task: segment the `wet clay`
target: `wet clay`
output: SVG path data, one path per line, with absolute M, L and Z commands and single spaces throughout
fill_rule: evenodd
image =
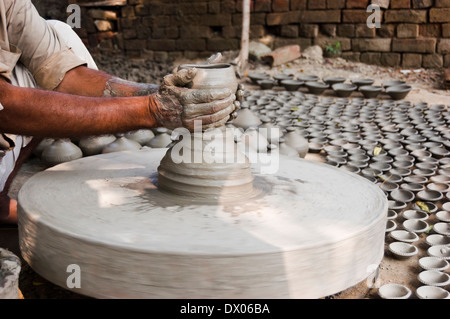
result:
M 234 142 L 233 132 L 223 127 L 219 129 L 214 129 L 203 132 L 199 131 L 192 134 L 186 134 L 167 151 L 158 168 L 158 184 L 161 189 L 169 193 L 209 201 L 220 198 L 236 198 L 247 197 L 254 192 L 252 175 L 249 162 L 236 146 Z M 211 64 L 209 65 L 181 65 L 180 69 L 196 68 L 197 72 L 190 86 L 194 89 L 227 88 L 236 93 L 238 85 L 234 69 L 230 64 Z
M 253 187 L 253 178 L 249 161 L 238 148 L 235 142 L 232 130 L 218 129 L 213 132 L 207 132 L 188 135 L 178 142 L 167 151 L 158 168 L 158 183 L 159 187 L 169 193 L 185 196 L 208 200 L 222 198 L 238 199 L 247 197 L 254 192 Z

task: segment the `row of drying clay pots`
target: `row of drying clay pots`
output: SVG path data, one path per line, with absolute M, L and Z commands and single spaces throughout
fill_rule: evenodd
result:
M 420 299 L 450 299 L 450 293 L 444 288 L 450 284 L 450 276 L 446 272 L 450 267 L 450 235 L 445 233 L 444 227 L 437 231 L 432 232 L 430 229 L 438 228 L 436 225 L 445 226 L 447 223 L 447 233 L 449 228 L 447 222 L 450 221 L 450 211 L 444 211 L 437 212 L 437 208 L 431 208 L 431 211 L 425 211 L 415 205 L 413 209 L 407 209 L 398 214 L 394 211 L 390 210 L 388 216 L 388 221 L 397 220 L 401 217 L 404 219 L 403 224 L 403 229 L 396 229 L 396 227 L 392 227 L 386 231 L 394 241 L 388 245 L 389 252 L 398 259 L 408 259 L 418 254 L 419 250 L 413 243 L 418 242 L 422 233 L 426 234 L 425 242 L 429 247 L 427 250 L 427 256 L 421 257 L 418 261 L 421 270 L 417 277 L 418 281 L 423 284 L 416 289 L 416 296 Z M 407 299 L 411 297 L 412 291 L 406 286 L 402 284 L 391 283 L 381 286 L 378 290 L 380 297 L 384 299 Z M 425 221 L 433 215 L 441 222 L 434 224 L 433 228 Z M 443 205 L 442 208 L 450 209 L 450 206 Z
M 381 121 L 376 121 L 380 128 L 367 125 L 361 135 L 353 141 L 355 147 L 358 142 L 362 148 L 345 148 L 337 144 L 324 148 L 330 155 L 334 152 L 341 153 L 360 150 L 359 155 L 367 160 L 364 167 L 368 167 L 368 173 L 373 169 L 380 169 L 377 175 L 384 176 L 387 180 L 379 183 L 380 187 L 393 202 L 400 205 L 391 208 L 401 209 L 414 199 L 415 194 L 419 200 L 435 202 L 443 198 L 442 192 L 449 192 L 449 179 L 434 179 L 433 177 L 446 177 L 446 168 L 450 160 L 440 155 L 450 155 L 444 147 L 439 149 L 443 152 L 434 152 L 436 146 L 446 141 L 428 141 L 417 134 L 420 130 L 413 129 L 414 123 L 407 123 L 402 119 L 396 116 L 395 125 L 389 124 L 388 108 L 379 113 Z M 438 285 L 449 283 L 447 274 L 436 273 L 436 269 L 431 268 L 433 262 L 439 264 L 445 263 L 448 268 L 448 262 L 441 258 L 448 258 L 448 254 L 436 256 L 436 247 L 432 247 L 429 252 L 430 256 L 419 261 L 424 271 L 419 274 L 418 279 L 426 285 L 421 287 L 415 292 L 419 298 L 448 298 L 448 292 Z M 407 220 L 403 223 L 405 230 L 401 231 L 402 236 L 392 237 L 401 242 L 393 242 L 389 247 L 391 252 L 400 258 L 407 258 L 417 253 L 417 249 L 410 244 L 402 242 L 407 240 L 404 236 L 418 238 L 415 232 L 426 232 L 430 227 L 423 221 L 414 220 L 421 212 L 428 217 L 428 213 L 421 211 L 414 205 L 411 210 L 407 210 L 401 213 Z M 382 298 L 407 298 L 411 295 L 411 291 L 403 285 L 395 284 L 389 284 L 380 288 L 379 293 Z M 441 222 L 436 225 L 435 231 L 445 233 L 432 234 L 433 238 L 446 238 L 450 240 L 448 236 L 449 211 L 442 211 L 435 214 Z M 373 135 L 375 133 L 384 149 L 377 157 L 362 150 L 371 146 L 361 142 L 361 138 Z M 433 170 L 438 168 L 437 159 L 431 156 L 437 156 L 440 160 L 442 175 L 435 175 Z M 408 109 L 413 110 L 410 105 L 405 105 L 398 104 L 399 114 Z M 396 169 L 400 172 L 414 173 L 403 178 L 393 174 Z M 389 219 L 387 231 L 392 231 L 389 225 L 397 225 Z M 413 185 L 421 186 L 414 190 L 406 187 Z M 436 212 L 432 208 L 433 203 L 427 202 L 430 210 Z M 356 132 L 348 125 L 348 133 Z M 377 179 L 367 174 L 367 177 L 375 182 Z M 419 228 L 415 227 L 419 222 L 425 225 Z M 426 128 L 423 124 L 420 129 L 424 133 Z M 437 128 L 441 123 L 436 124 L 429 127 Z M 380 131 L 386 134 L 383 139 L 380 135 Z M 355 134 L 349 134 L 345 137 L 355 137 Z M 438 186 L 445 189 L 431 189 Z M 416 138 L 412 139 L 410 137 L 420 137 L 416 142 Z M 386 173 L 392 168 L 391 174 Z M 434 116 L 428 116 L 431 121 Z M 413 112 L 410 117 L 415 118 Z M 394 177 L 399 179 L 394 182 Z M 351 169 L 348 165 L 345 169 Z M 433 124 L 432 121 L 426 124 Z M 420 114 L 425 114 L 421 110 Z M 426 131 L 431 133 L 431 129 Z M 412 177 L 417 177 L 414 181 Z M 400 183 L 403 179 L 405 183 Z M 349 146 L 352 144 L 343 144 Z M 406 152 L 410 151 L 412 155 Z
M 386 93 L 394 100 L 400 100 L 405 98 L 412 89 L 406 82 L 398 80 L 393 80 L 385 82 L 380 86 L 374 86 L 375 79 L 354 79 L 349 83 L 343 83 L 347 80 L 342 77 L 327 77 L 323 78 L 321 83 L 318 76 L 310 75 L 301 75 L 294 79 L 294 74 L 283 74 L 285 73 L 276 74 L 272 77 L 264 73 L 250 73 L 249 78 L 253 84 L 258 84 L 264 90 L 271 89 L 275 86 L 283 87 L 289 91 L 295 91 L 304 86 L 313 94 L 321 94 L 328 89 L 332 89 L 338 97 L 349 97 L 355 91 L 359 91 L 367 98 L 375 98 L 382 92 Z
M 63 139 L 56 139 L 46 138 L 38 145 L 34 151 L 34 155 L 38 156 L 44 163 L 51 166 L 81 158 L 87 156 L 122 151 L 138 150 L 142 148 L 165 148 L 170 146 L 173 141 L 171 131 L 164 128 L 160 128 L 156 130 L 157 134 L 154 134 L 152 130 L 141 130 L 115 135 L 111 134 L 105 135 L 86 137 L 79 140 L 65 138 Z M 272 151 L 276 149 L 282 154 L 290 156 L 305 157 L 308 151 L 308 141 L 298 133 L 296 129 L 289 127 L 285 134 L 280 130 L 259 130 L 252 127 L 244 130 L 229 123 L 228 128 L 234 129 L 235 140 L 240 150 L 245 153 L 249 151 L 260 152 Z
M 438 205 L 428 202 L 426 208 L 416 202 L 410 209 L 404 209 L 398 214 L 393 210 L 389 210 L 387 232 L 394 241 L 388 245 L 389 252 L 398 259 L 407 259 L 417 255 L 420 252 L 414 243 L 419 241 L 421 234 L 426 234 L 425 241 L 428 244 L 427 255 L 418 260 L 419 265 L 422 270 L 417 277 L 418 281 L 423 285 L 416 288 L 416 296 L 421 299 L 450 299 L 450 293 L 444 288 L 450 285 L 450 275 L 446 272 L 450 267 L 450 201 L 441 205 L 441 210 L 438 209 Z M 379 288 L 379 295 L 385 299 L 408 299 L 412 294 L 411 290 L 403 284 L 388 284 Z M 398 218 L 404 218 L 402 223 L 403 229 L 397 229 L 395 221 L 399 221 Z M 432 217 L 438 221 L 432 225 L 426 221 Z
M 445 135 L 445 131 L 439 128 L 447 123 L 438 113 L 444 109 L 439 105 L 431 105 L 429 113 L 425 112 L 425 104 L 418 104 L 413 107 L 410 103 L 405 102 L 399 103 L 386 102 L 380 103 L 369 100 L 365 101 L 354 99 L 355 104 L 343 112 L 341 108 L 329 103 L 297 93 L 295 94 L 278 93 L 276 98 L 267 98 L 267 94 L 254 93 L 248 100 L 252 102 L 248 107 L 244 107 L 236 120 L 236 125 L 248 126 L 269 125 L 263 121 L 268 110 L 277 112 L 273 118 L 276 123 L 284 114 L 283 109 L 294 110 L 302 117 L 303 122 L 311 120 L 301 127 L 304 135 L 308 137 L 310 141 L 322 139 L 321 144 L 318 148 L 330 157 L 328 163 L 348 169 L 352 166 L 345 166 L 345 158 L 338 153 L 347 154 L 350 158 L 359 156 L 364 157 L 368 160 L 363 167 L 370 166 L 382 168 L 378 175 L 389 177 L 384 170 L 389 166 L 401 172 L 400 164 L 412 158 L 416 163 L 411 163 L 409 168 L 418 165 L 415 174 L 426 174 L 427 164 L 432 164 L 433 156 L 441 157 L 441 169 L 445 171 L 446 163 L 442 157 L 449 154 L 444 149 L 450 145 L 439 138 L 438 133 Z M 418 298 L 445 298 L 440 287 L 427 285 L 417 290 Z M 398 285 L 380 288 L 380 294 L 385 298 L 391 298 L 395 293 L 404 292 Z M 369 138 L 378 139 L 383 147 L 378 156 L 370 153 L 376 145 L 362 143 L 362 138 Z M 429 273 L 427 268 L 427 272 L 421 273 L 419 279 L 426 283 L 432 282 L 434 273 Z M 439 192 L 426 192 L 422 193 L 418 192 L 418 199 L 435 201 L 429 196 Z M 384 188 L 391 182 L 379 183 L 388 197 L 392 190 Z M 348 139 L 345 144 L 337 143 L 345 141 L 331 137 L 339 134 L 346 134 L 340 137 Z M 354 123 L 342 122 L 332 122 L 340 117 L 346 118 Z M 425 186 L 442 185 L 445 180 L 437 180 Z M 419 132 L 431 137 L 438 137 L 428 141 L 422 139 Z M 362 175 L 370 180 L 377 182 L 373 175 L 365 175 L 365 170 Z M 437 153 L 436 145 L 446 143 L 445 147 L 441 145 Z M 410 152 L 415 156 L 403 154 L 399 151 Z M 361 105 L 367 106 L 367 112 L 363 112 Z M 313 116 L 309 116 L 313 110 L 319 110 Z M 332 163 L 333 159 L 343 159 L 342 163 L 338 161 Z M 398 199 L 395 191 L 391 199 Z M 372 174 L 372 167 L 368 167 L 367 172 Z M 335 123 L 339 123 L 339 128 L 333 129 Z M 265 111 L 263 115 L 256 116 L 260 111 Z M 322 111 L 334 116 L 327 117 Z M 433 151 L 425 155 L 427 149 Z M 278 103 L 271 103 L 278 98 Z M 399 195 L 403 190 L 403 188 L 398 191 Z M 436 233 L 435 236 L 445 236 Z M 345 100 L 346 105 L 351 101 Z M 283 99 L 284 95 L 290 98 Z M 432 203 L 427 202 L 430 208 Z M 359 129 L 355 126 L 361 125 Z M 296 99 L 295 103 L 291 102 Z
M 138 150 L 143 147 L 156 148 L 162 148 L 166 147 L 172 142 L 170 130 L 163 128 L 159 128 L 154 130 L 144 129 L 133 131 L 122 134 L 108 134 L 96 136 L 91 136 L 78 139 L 73 139 L 65 138 L 59 139 L 47 138 L 43 139 L 33 152 L 35 156 L 39 157 L 43 162 L 51 166 L 81 158 L 85 156 L 89 156 L 114 152 L 123 151 Z

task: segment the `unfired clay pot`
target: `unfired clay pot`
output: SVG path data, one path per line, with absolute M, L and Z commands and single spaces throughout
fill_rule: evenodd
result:
M 387 284 L 382 286 L 378 289 L 378 293 L 382 299 L 408 299 L 411 295 L 411 290 L 407 287 L 403 285 L 399 284 Z
M 34 148 L 33 153 L 34 155 L 38 157 L 41 157 L 43 150 L 48 146 L 52 144 L 55 140 L 52 138 L 45 138 Z
M 416 294 L 419 299 L 450 299 L 450 293 L 444 289 L 440 287 L 434 286 L 425 285 L 418 288 L 417 287 Z
M 115 136 L 111 134 L 106 135 L 94 136 L 82 138 L 79 142 L 78 145 L 81 149 L 83 152 L 84 156 L 89 156 L 98 154 L 102 153 L 103 148 L 105 147 L 109 144 L 116 140 Z
M 252 127 L 245 131 L 241 138 L 240 137 L 241 142 L 245 148 L 243 150 L 246 154 L 245 150 L 247 150 L 257 152 L 265 152 L 267 151 L 268 143 L 267 139 L 261 134 L 259 132 L 257 129 Z
M 126 138 L 133 140 L 137 142 L 142 145 L 144 145 L 150 141 L 155 135 L 152 130 L 148 129 L 140 129 L 135 131 L 127 132 L 125 135 Z
M 190 200 L 216 202 L 219 197 L 224 200 L 229 199 L 239 198 L 253 192 L 253 178 L 250 168 L 250 164 L 246 157 L 242 155 L 242 161 L 236 161 L 235 156 L 239 146 L 235 143 L 232 130 L 223 130 L 221 135 L 211 131 L 206 131 L 201 134 L 191 134 L 186 139 L 185 137 L 168 149 L 158 168 L 158 188 L 170 193 L 188 197 Z
M 298 157 L 299 155 L 296 149 L 286 144 L 284 138 L 280 138 L 279 143 L 278 149 L 280 154 L 292 157 Z
M 146 144 L 145 145 L 150 147 L 153 148 L 166 148 L 172 141 L 171 136 L 168 132 L 168 130 L 162 128 L 157 132 L 159 133 Z
M 309 148 L 309 144 L 307 139 L 302 136 L 297 130 L 296 128 L 292 127 L 287 127 L 287 132 L 284 136 L 285 141 L 287 145 L 292 147 L 297 150 L 298 153 L 301 158 L 304 158 L 308 152 Z
M 219 63 L 215 64 L 185 64 L 178 67 L 179 70 L 185 69 L 189 69 L 196 68 L 196 74 L 192 81 L 188 86 L 193 89 L 220 89 L 227 88 L 233 93 L 237 92 L 238 83 L 236 78 L 235 71 L 234 67 L 230 64 L 224 63 Z
M 178 69 L 190 69 L 195 68 L 197 72 L 192 82 L 189 87 L 196 89 L 206 89 L 229 88 L 233 93 L 237 91 L 238 84 L 236 79 L 234 67 L 232 65 L 224 63 L 219 63 L 215 64 L 207 64 L 203 65 L 199 64 L 188 64 L 180 65 Z
M 42 153 L 41 158 L 44 162 L 50 165 L 54 165 L 73 160 L 81 158 L 83 155 L 82 150 L 69 139 L 57 139 L 50 145 L 45 148 Z
M 279 140 L 283 133 L 282 132 L 280 128 L 276 125 L 270 122 L 270 119 L 266 119 L 259 127 L 259 131 L 261 135 L 262 135 L 267 139 L 269 143 L 274 144 L 278 143 Z
M 225 130 L 225 126 L 212 130 L 206 130 L 200 134 L 195 132 L 188 138 L 184 137 L 168 149 L 158 168 L 158 188 L 170 193 L 188 197 L 196 200 L 215 201 L 219 198 L 233 198 L 247 195 L 253 191 L 253 178 L 250 168 L 250 163 L 242 153 L 243 161 L 236 161 L 235 157 L 238 147 L 235 143 L 234 136 L 234 130 Z M 194 89 L 210 89 L 227 88 L 235 93 L 237 89 L 237 81 L 233 66 L 226 64 L 214 64 L 210 65 L 181 65 L 180 69 L 195 67 L 197 72 L 190 86 Z M 247 140 L 254 153 L 253 146 L 259 149 L 267 150 L 267 140 L 259 134 L 257 130 L 248 131 L 246 136 L 242 136 L 243 141 Z M 249 113 L 258 120 L 254 128 L 262 122 L 247 108 L 241 110 Z M 253 124 L 243 120 L 243 125 L 247 128 Z M 179 155 L 182 148 L 183 158 Z M 232 122 L 237 128 L 241 127 Z
M 103 148 L 102 153 L 107 153 L 123 151 L 135 150 L 139 150 L 141 147 L 141 145 L 135 141 L 129 139 L 124 136 L 119 136 L 117 139 Z
M 247 108 L 242 108 L 242 109 L 238 111 L 236 119 L 234 119 L 232 123 L 237 127 L 239 127 L 245 130 L 246 130 L 251 127 L 256 127 L 260 125 L 262 123 L 260 119 L 254 112 Z

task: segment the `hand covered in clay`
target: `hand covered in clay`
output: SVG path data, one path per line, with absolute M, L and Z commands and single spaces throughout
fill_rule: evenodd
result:
M 150 98 L 150 111 L 155 119 L 158 126 L 166 127 L 172 129 L 180 127 L 185 127 L 192 131 L 194 130 L 194 121 L 201 121 L 202 130 L 219 127 L 223 125 L 232 118 L 231 115 L 235 110 L 236 106 L 236 97 L 235 93 L 226 88 L 208 89 L 190 89 L 186 87 L 196 75 L 196 69 L 182 69 L 173 74 L 168 75 L 164 77 L 163 83 L 157 93 Z

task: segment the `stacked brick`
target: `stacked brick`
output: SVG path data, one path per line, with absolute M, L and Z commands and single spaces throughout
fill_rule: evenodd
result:
M 273 48 L 291 44 L 299 44 L 303 49 L 312 45 L 319 45 L 324 49 L 329 46 L 339 42 L 342 57 L 350 60 L 388 66 L 400 66 L 406 68 L 430 68 L 450 66 L 450 0 L 251 0 L 251 39 L 258 39 L 268 35 L 274 35 Z M 82 8 L 89 11 L 87 15 L 83 15 L 81 35 L 91 47 L 119 48 L 131 57 L 149 56 L 162 61 L 169 58 L 183 56 L 190 58 L 207 55 L 217 51 L 238 50 L 240 46 L 242 15 L 242 0 L 129 0 L 123 6 L 110 8 L 95 8 L 99 11 L 109 11 L 109 15 L 103 18 L 99 12 L 94 16 L 91 8 Z M 366 10 L 372 3 L 380 6 L 380 28 L 369 28 L 366 21 L 376 12 Z M 99 23 L 99 20 L 111 23 Z

